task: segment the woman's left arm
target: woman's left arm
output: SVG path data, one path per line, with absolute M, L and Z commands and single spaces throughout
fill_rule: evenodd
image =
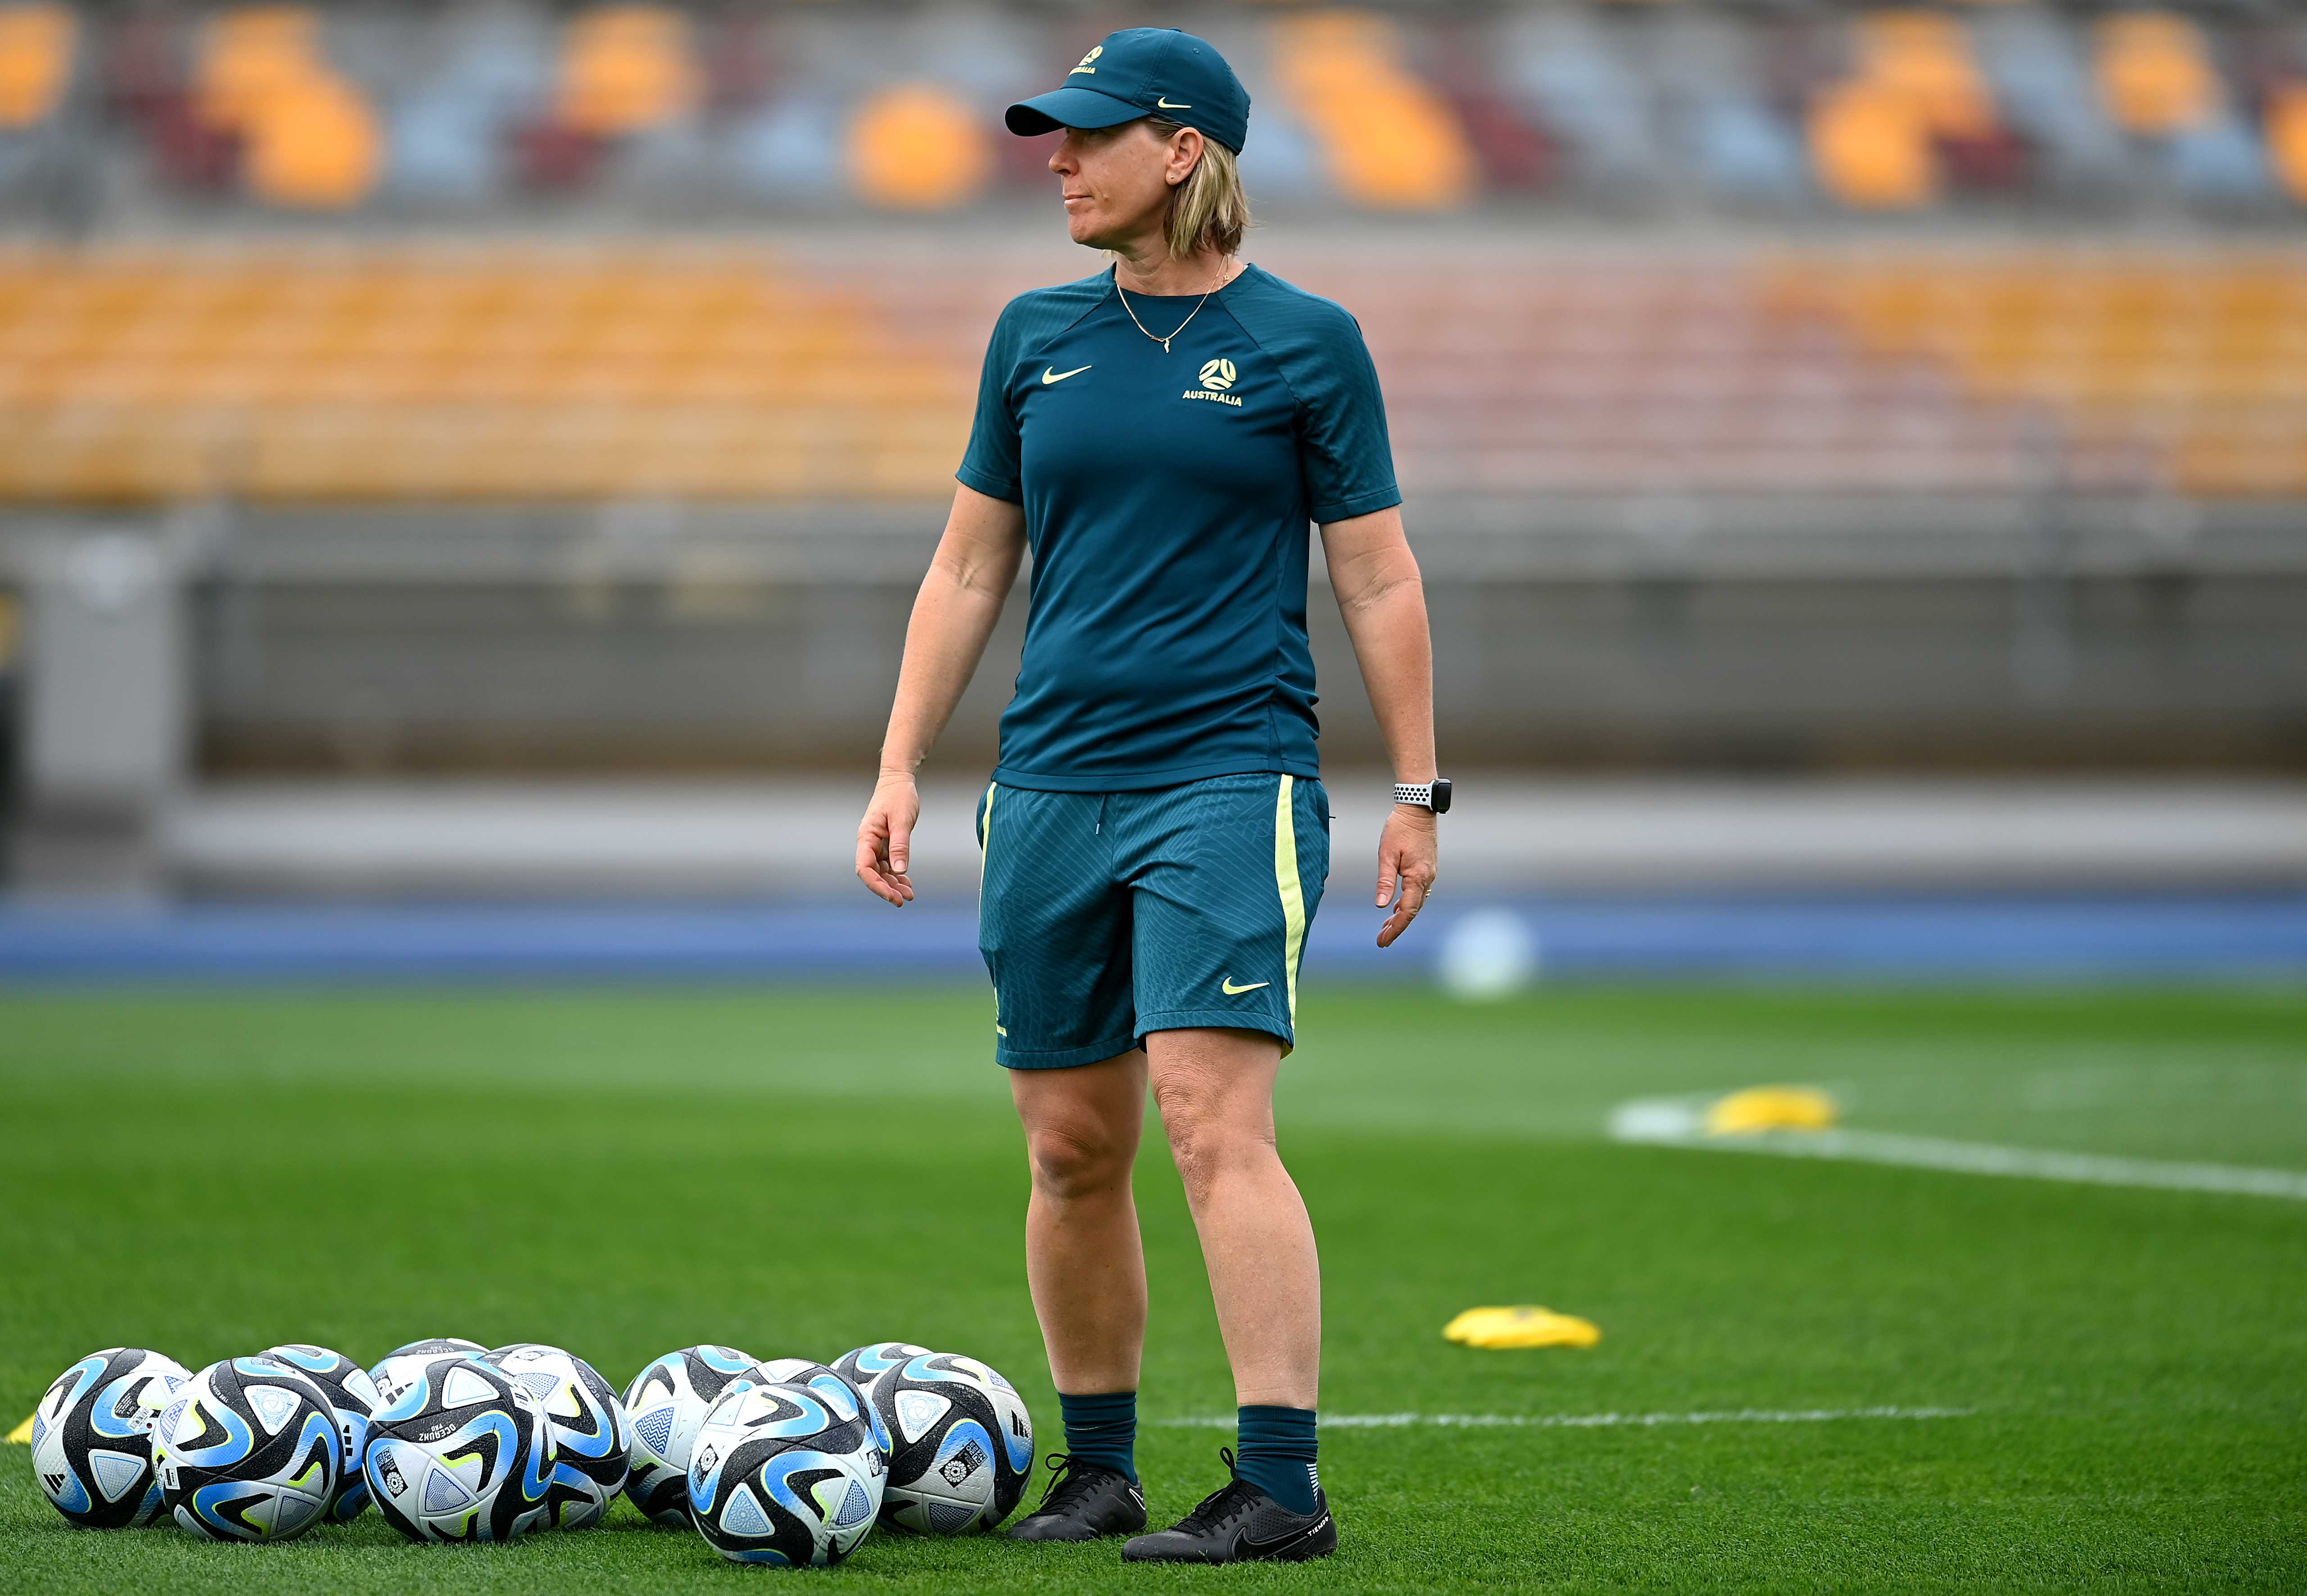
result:
M 1321 527 L 1330 579 L 1398 782 L 1428 783 L 1437 776 L 1433 721 L 1431 642 L 1420 572 L 1406 538 L 1398 506 Z M 1377 946 L 1389 947 L 1418 915 L 1437 875 L 1437 826 L 1431 811 L 1397 803 L 1391 811 L 1380 838 L 1376 905 L 1394 908 L 1377 934 Z

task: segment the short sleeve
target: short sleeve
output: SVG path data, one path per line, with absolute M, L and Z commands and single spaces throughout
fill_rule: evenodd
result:
M 1335 332 L 1323 340 L 1322 356 L 1298 396 L 1301 406 L 1301 467 L 1312 519 L 1325 524 L 1384 510 L 1402 502 L 1394 475 L 1384 403 L 1376 371 L 1357 321 L 1339 310 Z
M 1019 423 L 1009 399 L 1008 383 L 1016 361 L 1015 314 L 1007 309 L 993 328 L 984 358 L 971 435 L 956 478 L 977 492 L 1015 502 L 1022 502 Z

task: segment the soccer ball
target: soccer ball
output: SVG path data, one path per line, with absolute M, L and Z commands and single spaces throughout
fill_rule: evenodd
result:
M 308 1375 L 268 1356 L 224 1360 L 202 1369 L 177 1391 L 152 1429 L 153 1467 L 169 1514 L 185 1531 L 215 1540 L 284 1540 L 300 1535 L 326 1516 L 344 1471 L 344 1437 L 328 1395 Z
M 376 1386 L 365 1370 L 341 1354 L 316 1345 L 291 1343 L 269 1349 L 262 1356 L 285 1363 L 306 1375 L 326 1394 L 344 1439 L 343 1464 L 336 1494 L 329 1507 L 331 1522 L 350 1522 L 366 1509 L 370 1497 L 361 1463 L 364 1455 L 370 1419 L 379 1401 Z
M 627 1493 L 644 1514 L 662 1525 L 681 1526 L 690 1523 L 685 1480 L 697 1433 L 709 1406 L 733 1386 L 771 1383 L 759 1363 L 747 1354 L 727 1346 L 701 1345 L 663 1355 L 646 1366 L 630 1383 L 622 1399 L 631 1420 L 632 1441 Z
M 948 1359 L 952 1367 L 976 1377 L 991 1394 L 998 1420 L 994 1511 L 988 1523 L 995 1525 L 1006 1520 L 1020 1500 L 1031 1478 L 1035 1453 L 1034 1435 L 1029 1410 L 1012 1384 L 988 1364 L 975 1358 L 956 1355 Z
M 551 1426 L 558 1457 L 551 1492 L 552 1523 L 564 1529 L 584 1529 L 599 1522 L 627 1480 L 631 1440 L 630 1417 L 615 1392 L 590 1364 L 559 1348 L 539 1343 L 516 1343 L 492 1351 L 482 1360 L 515 1379 L 536 1397 Z
M 878 1380 L 913 1358 L 932 1355 L 931 1349 L 912 1343 L 888 1342 L 862 1346 L 842 1356 L 831 1367 L 870 1400 Z
M 526 1386 L 496 1368 L 467 1359 L 441 1363 L 377 1411 L 373 1421 L 364 1472 L 382 1517 L 414 1540 L 508 1540 L 549 1522 L 557 1455 L 553 1429 L 543 1408 Z
M 893 1449 L 891 1437 L 880 1416 L 862 1390 L 831 1367 L 803 1359 L 781 1359 L 764 1361 L 762 1367 L 774 1381 L 811 1386 L 833 1393 L 836 1386 L 849 1393 L 857 1402 L 887 1462 Z
M 150 1434 L 155 1418 L 167 1398 L 192 1377 L 188 1369 L 163 1355 L 142 1349 L 114 1348 L 84 1357 L 57 1377 L 40 1399 L 33 1414 L 31 1460 L 41 1490 L 68 1522 L 81 1528 L 116 1528 L 145 1524 L 159 1513 L 163 1500 L 150 1467 Z
M 714 1403 L 699 1430 L 686 1481 L 694 1522 L 706 1541 L 732 1561 L 794 1566 L 829 1566 L 844 1560 L 872 1529 L 882 1501 L 886 1468 L 884 1454 L 853 1390 L 836 1377 L 833 1386 L 781 1383 L 733 1388 Z
M 977 1360 L 932 1353 L 913 1358 L 878 1378 L 871 1398 L 893 1439 L 893 1453 L 881 1518 L 895 1526 L 938 1534 L 960 1534 L 1001 1523 L 1022 1493 L 1033 1455 L 1030 1419 L 1007 1382 Z
M 444 1366 L 485 1353 L 488 1350 L 478 1343 L 459 1338 L 436 1338 L 410 1343 L 389 1354 L 367 1372 L 377 1390 L 379 1406 L 392 1404 L 437 1364 Z

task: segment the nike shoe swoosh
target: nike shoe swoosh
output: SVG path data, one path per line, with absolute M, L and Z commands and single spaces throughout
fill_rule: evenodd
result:
M 1045 385 L 1062 381 L 1092 368 L 1089 365 L 1061 373 L 1055 373 L 1053 368 L 1046 367 L 1041 382 Z
M 1271 982 L 1264 982 L 1238 985 L 1234 983 L 1229 975 L 1222 982 L 1222 991 L 1228 995 L 1237 995 L 1270 985 Z
M 1238 1532 L 1235 1548 L 1237 1560 L 1265 1558 L 1315 1536 L 1326 1522 L 1326 1518 L 1318 1518 L 1312 1523 L 1270 1541 L 1257 1541 L 1245 1532 Z

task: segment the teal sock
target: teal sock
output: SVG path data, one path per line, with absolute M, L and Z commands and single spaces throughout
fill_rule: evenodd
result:
M 1134 1439 L 1136 1424 L 1136 1391 L 1082 1395 L 1059 1394 L 1067 1450 L 1072 1457 L 1117 1470 L 1134 1481 L 1138 1478 L 1134 1465 Z
M 1315 1511 L 1319 1483 L 1316 1464 L 1316 1411 L 1256 1404 L 1239 1408 L 1237 1474 L 1293 1512 L 1306 1514 Z

